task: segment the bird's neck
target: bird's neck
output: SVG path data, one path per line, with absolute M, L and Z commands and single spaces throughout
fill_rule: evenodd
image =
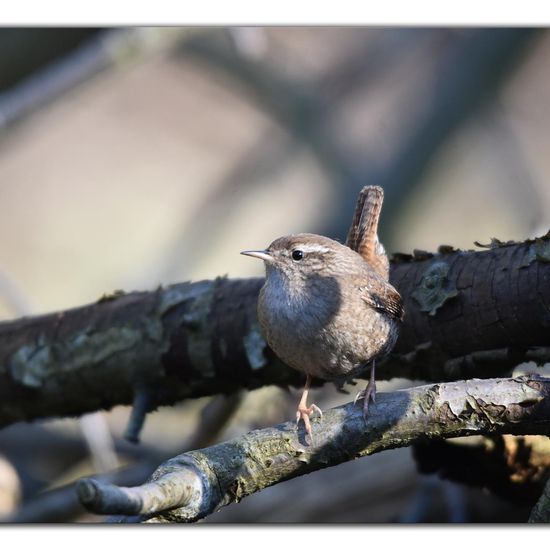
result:
M 311 292 L 308 292 L 307 281 L 303 278 L 299 276 L 290 276 L 276 269 L 269 269 L 266 274 L 266 297 L 271 303 L 272 307 L 285 307 L 294 310 L 299 310 L 303 308 L 307 301 L 312 299 Z

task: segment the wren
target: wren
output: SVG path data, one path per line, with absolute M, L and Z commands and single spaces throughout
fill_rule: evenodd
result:
M 242 254 L 262 259 L 266 269 L 266 279 L 259 295 L 257 312 L 261 329 L 268 344 L 279 358 L 287 365 L 306 374 L 306 383 L 296 414 L 297 423 L 303 419 L 308 435 L 312 437 L 310 417 L 315 411 L 322 417 L 322 412 L 316 404 L 307 405 L 308 392 L 313 377 L 330 380 L 356 377 L 371 367 L 370 378 L 366 389 L 359 393 L 354 401 L 364 398 L 363 413 L 366 419 L 370 400 L 375 403 L 375 361 L 388 353 L 396 342 L 404 312 L 401 296 L 389 282 L 389 262 L 385 251 L 377 236 L 378 223 L 383 201 L 383 189 L 376 186 L 366 186 L 360 191 L 355 212 L 345 245 L 324 236 L 306 233 L 284 236 L 275 240 L 264 250 L 243 251 Z

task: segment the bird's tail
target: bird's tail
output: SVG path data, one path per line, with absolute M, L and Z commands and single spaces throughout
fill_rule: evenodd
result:
M 352 223 L 346 241 L 346 245 L 357 252 L 370 264 L 372 268 L 387 280 L 389 276 L 389 262 L 384 248 L 378 239 L 377 230 L 383 202 L 384 195 L 382 187 L 377 186 L 365 186 L 361 191 L 359 195 Z

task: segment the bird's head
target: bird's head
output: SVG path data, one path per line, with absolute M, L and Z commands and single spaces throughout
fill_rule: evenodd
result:
M 337 275 L 345 271 L 351 261 L 357 261 L 353 256 L 360 257 L 349 248 L 327 237 L 306 233 L 281 237 L 272 242 L 266 249 L 243 251 L 242 254 L 263 260 L 265 264 L 267 277 L 276 273 L 282 275 L 289 280 L 304 279 L 316 275 L 325 277 Z

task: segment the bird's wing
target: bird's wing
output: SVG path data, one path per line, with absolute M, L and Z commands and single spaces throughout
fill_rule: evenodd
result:
M 398 291 L 390 284 L 378 276 L 373 276 L 363 280 L 359 283 L 359 289 L 361 297 L 368 306 L 384 313 L 398 320 L 402 320 L 404 315 L 403 301 Z
M 389 276 L 389 263 L 383 245 L 379 242 L 377 233 L 378 223 L 382 207 L 384 195 L 382 187 L 376 186 L 365 186 L 361 191 L 358 198 L 354 215 L 348 234 L 346 241 L 346 245 L 361 255 L 377 273 L 387 280 Z

